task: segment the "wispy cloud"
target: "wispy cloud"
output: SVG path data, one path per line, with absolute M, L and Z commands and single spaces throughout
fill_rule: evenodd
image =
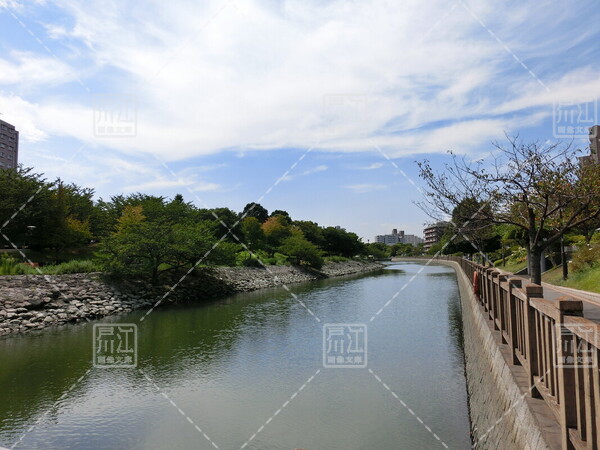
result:
M 343 187 L 348 189 L 358 194 L 367 193 L 371 192 L 376 191 L 384 190 L 388 188 L 388 186 L 381 184 L 371 184 L 366 183 L 362 184 L 347 185 Z
M 371 164 L 357 167 L 358 170 L 373 170 L 378 169 L 384 166 L 384 164 L 382 163 L 373 163 Z
M 320 165 L 304 171 L 298 174 L 290 174 L 283 177 L 282 181 L 290 181 L 296 178 L 309 175 L 316 173 L 322 172 L 328 170 L 328 166 L 326 165 Z
M 25 141 L 64 136 L 128 153 L 153 152 L 169 162 L 233 149 L 241 154 L 252 149 L 308 148 L 321 138 L 320 151 L 353 152 L 370 150 L 372 139 L 392 157 L 427 152 L 441 153 L 450 148 L 467 153 L 477 151 L 481 145 L 528 122 L 537 125 L 552 112 L 552 102 L 562 100 L 598 97 L 598 51 L 576 51 L 573 46 L 597 42 L 599 31 L 594 22 L 595 2 L 585 1 L 557 16 L 553 11 L 562 4 L 557 0 L 540 9 L 534 0 L 524 1 L 499 15 L 492 0 L 469 3 L 469 7 L 552 89 L 550 95 L 461 7 L 455 8 L 431 34 L 427 29 L 450 8 L 446 0 L 391 2 L 331 2 L 323 4 L 287 0 L 280 4 L 250 0 L 234 7 L 217 2 L 202 2 L 191 15 L 189 1 L 149 2 L 143 11 L 123 9 L 119 3 L 96 0 L 67 0 L 60 2 L 0 2 L 15 9 L 25 23 L 36 24 L 41 38 L 60 48 L 57 61 L 31 38 L 31 47 L 16 37 L 9 44 L 17 49 L 0 61 L 0 106 L 22 130 Z M 82 77 L 86 83 L 139 98 L 136 138 L 97 141 L 92 128 L 92 104 L 73 77 Z M 11 88 L 16 81 L 33 89 L 16 93 Z M 348 96 L 349 101 L 323 102 L 331 95 Z M 47 94 L 42 86 L 57 85 L 61 88 Z M 572 38 L 572 29 L 590 30 Z

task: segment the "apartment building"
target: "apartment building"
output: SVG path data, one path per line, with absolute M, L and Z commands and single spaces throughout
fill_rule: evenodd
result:
M 0 120 L 0 168 L 11 168 L 16 169 L 18 164 L 18 155 L 19 133 L 14 126 L 4 121 Z
M 425 239 L 424 246 L 425 250 L 428 250 L 433 245 L 439 242 L 444 233 L 446 229 L 450 224 L 449 222 L 437 222 L 437 223 L 430 225 L 424 229 L 424 235 Z

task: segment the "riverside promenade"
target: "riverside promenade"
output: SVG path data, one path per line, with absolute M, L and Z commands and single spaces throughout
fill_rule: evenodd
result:
M 396 258 L 395 261 L 431 262 L 452 265 L 457 271 L 461 295 L 467 380 L 471 413 L 474 448 L 529 448 L 596 449 L 600 447 L 600 375 L 598 362 L 600 357 L 600 295 L 545 284 L 541 286 L 529 282 L 527 278 L 477 264 L 459 257 L 439 257 L 432 260 L 428 258 Z

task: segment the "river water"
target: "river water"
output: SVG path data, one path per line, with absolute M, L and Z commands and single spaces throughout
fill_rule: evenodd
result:
M 93 368 L 93 324 L 70 325 L 33 334 L 0 338 L 0 447 L 59 449 L 72 448 L 99 449 L 135 448 L 144 449 L 258 449 L 291 450 L 298 448 L 310 450 L 466 448 L 470 448 L 469 423 L 461 341 L 462 337 L 458 288 L 454 271 L 446 266 L 415 263 L 395 263 L 376 273 L 289 286 L 297 298 L 281 288 L 237 295 L 203 305 L 159 308 L 142 321 L 145 310 L 101 320 L 138 325 L 138 368 Z M 366 324 L 366 368 L 324 368 L 324 324 Z

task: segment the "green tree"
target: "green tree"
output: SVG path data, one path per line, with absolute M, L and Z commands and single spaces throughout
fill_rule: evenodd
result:
M 242 220 L 241 226 L 245 241 L 246 245 L 247 245 L 252 249 L 263 249 L 265 244 L 266 237 L 260 223 L 257 218 L 253 217 L 247 217 Z
M 267 219 L 262 225 L 262 229 L 265 235 L 267 245 L 271 251 L 271 254 L 274 254 L 275 249 L 280 246 L 284 239 L 291 235 L 291 230 L 287 222 L 283 216 L 274 216 Z
M 299 228 L 303 233 L 306 239 L 314 244 L 320 248 L 324 248 L 325 243 L 325 239 L 323 234 L 323 230 L 317 223 L 310 221 L 304 221 L 298 220 L 293 222 L 293 225 Z
M 291 235 L 283 240 L 282 244 L 279 248 L 280 252 L 289 256 L 297 260 L 299 264 L 307 265 L 314 268 L 319 269 L 323 266 L 323 261 L 318 248 L 313 244 L 304 238 L 303 233 L 299 230 L 295 230 Z
M 564 234 L 596 220 L 600 217 L 600 171 L 597 164 L 581 164 L 577 157 L 579 151 L 560 143 L 548 146 L 535 143 L 524 144 L 516 139 L 510 139 L 507 146 L 496 144 L 497 154 L 494 164 L 487 166 L 481 160 L 471 161 L 453 156 L 453 164 L 447 164 L 443 172 L 434 171 L 427 161 L 420 163 L 420 174 L 428 186 L 427 195 L 428 205 L 421 205 L 433 215 L 440 212 L 450 215 L 461 202 L 471 199 L 484 206 L 478 212 L 481 219 L 496 224 L 509 224 L 521 229 L 526 236 L 526 247 L 528 255 L 528 268 L 532 282 L 541 284 L 541 259 L 546 249 L 560 241 Z
M 288 225 L 290 225 L 292 224 L 292 220 L 288 212 L 283 210 L 281 210 L 277 209 L 279 210 L 274 210 L 270 215 L 270 217 L 277 216 L 281 216 L 284 218 Z
M 243 217 L 256 217 L 261 224 L 267 220 L 269 216 L 267 209 L 261 205 L 252 201 L 251 203 L 246 204 L 241 215 Z
M 25 241 L 31 246 L 44 247 L 45 227 L 51 214 L 52 204 L 52 185 L 44 179 L 42 174 L 34 173 L 32 168 L 26 168 L 19 166 L 17 170 L 0 168 L 0 231 L 9 239 L 11 243 L 5 241 L 3 246 L 14 245 L 21 247 Z
M 239 250 L 239 246 L 225 241 L 213 248 L 217 240 L 213 234 L 214 227 L 212 223 L 207 221 L 195 223 L 177 223 L 176 218 L 170 220 L 153 210 L 156 220 L 148 220 L 144 207 L 128 205 L 124 208 L 121 216 L 117 221 L 115 232 L 103 241 L 99 255 L 107 270 L 115 275 L 146 278 L 153 284 L 158 284 L 165 274 L 176 272 L 183 268 L 188 268 L 200 263 L 205 264 L 235 264 L 235 253 Z
M 328 227 L 323 230 L 324 241 L 325 239 L 324 250 L 330 255 L 350 257 L 363 253 L 365 246 L 361 241 L 359 237 L 354 233 L 333 227 Z

